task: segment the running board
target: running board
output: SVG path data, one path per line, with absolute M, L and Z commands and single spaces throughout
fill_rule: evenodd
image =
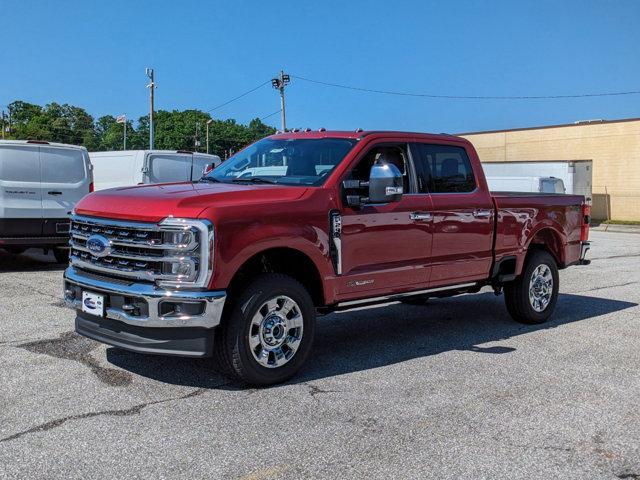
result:
M 434 293 L 443 294 L 448 292 L 455 294 L 454 292 L 464 293 L 464 290 L 468 290 L 474 288 L 481 288 L 482 284 L 477 282 L 468 283 L 452 285 L 421 290 L 369 298 L 340 302 L 333 307 L 334 310 L 338 310 L 354 308 L 369 305 L 398 301 L 404 298 Z

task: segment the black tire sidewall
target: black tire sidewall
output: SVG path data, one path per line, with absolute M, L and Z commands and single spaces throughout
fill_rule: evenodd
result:
M 300 283 L 289 277 L 277 274 L 265 274 L 257 278 L 248 286 L 235 306 L 229 327 L 229 333 L 233 340 L 233 360 L 234 368 L 242 379 L 252 384 L 261 385 L 268 385 L 282 382 L 292 377 L 305 363 L 311 351 L 315 332 L 315 308 L 310 296 L 306 290 Z M 268 300 L 279 295 L 286 295 L 295 301 L 300 308 L 303 318 L 303 335 L 301 343 L 293 358 L 282 367 L 274 368 L 268 368 L 259 364 L 252 354 L 249 344 L 249 331 L 251 324 L 251 320 L 261 305 Z

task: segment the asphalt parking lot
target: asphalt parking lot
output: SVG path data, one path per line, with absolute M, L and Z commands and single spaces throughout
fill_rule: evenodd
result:
M 73 332 L 73 312 L 64 308 L 60 297 L 62 268 L 35 250 L 17 258 L 0 252 L 0 478 L 238 478 L 242 479 L 391 477 L 400 478 L 608 478 L 631 479 L 640 477 L 640 234 L 591 232 L 593 264 L 561 271 L 561 293 L 555 317 L 543 326 L 523 326 L 510 321 L 501 298 L 490 292 L 434 301 L 426 307 L 398 305 L 333 314 L 320 319 L 315 354 L 306 369 L 290 383 L 268 389 L 249 389 L 229 383 L 214 372 L 211 361 L 141 356 L 78 337 Z

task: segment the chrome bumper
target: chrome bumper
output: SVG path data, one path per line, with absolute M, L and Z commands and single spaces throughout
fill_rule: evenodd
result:
M 590 250 L 590 242 L 586 241 L 588 242 L 582 242 L 581 247 L 581 251 L 579 263 L 582 265 L 589 265 L 591 262 L 591 260 L 586 259 L 587 252 Z
M 151 284 L 122 281 L 110 281 L 94 274 L 86 275 L 70 266 L 64 273 L 64 298 L 67 306 L 77 310 L 81 310 L 82 295 L 77 292 L 84 290 L 108 296 L 119 296 L 146 302 L 148 309 L 148 315 L 136 315 L 121 308 L 107 305 L 104 313 L 107 318 L 138 327 L 191 327 L 212 328 L 218 326 L 221 320 L 226 297 L 225 291 L 184 291 L 163 289 Z M 162 315 L 160 307 L 163 302 L 176 303 L 200 304 L 203 308 L 201 313 L 194 315 L 178 314 Z

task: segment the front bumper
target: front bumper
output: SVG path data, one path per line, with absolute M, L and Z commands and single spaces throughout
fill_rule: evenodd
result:
M 105 343 L 133 351 L 194 357 L 203 357 L 211 355 L 214 328 L 220 324 L 226 297 L 225 291 L 193 291 L 167 290 L 148 283 L 138 283 L 106 277 L 79 270 L 71 266 L 64 272 L 64 296 L 66 305 L 77 310 L 76 331 L 80 334 Z M 104 295 L 105 315 L 100 317 L 82 312 L 82 290 Z

